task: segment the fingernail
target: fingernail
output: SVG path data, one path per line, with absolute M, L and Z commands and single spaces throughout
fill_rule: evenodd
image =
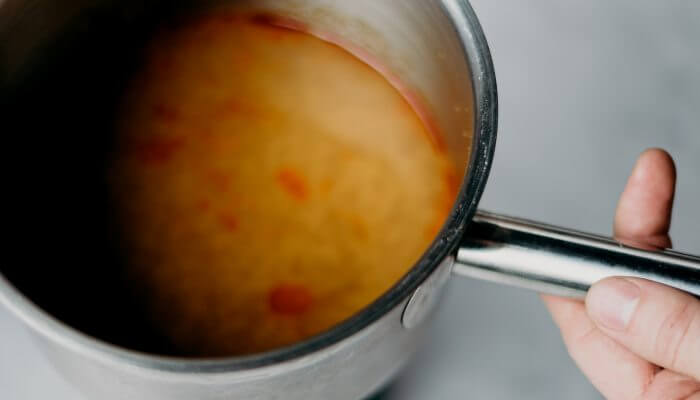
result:
M 586 304 L 588 312 L 591 318 L 599 324 L 609 329 L 619 331 L 624 331 L 627 327 L 635 311 L 639 302 L 641 292 L 638 286 L 630 281 L 623 278 L 610 278 L 602 281 L 596 284 L 590 289 L 586 298 Z

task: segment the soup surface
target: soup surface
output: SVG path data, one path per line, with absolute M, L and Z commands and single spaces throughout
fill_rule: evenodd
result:
M 110 168 L 110 179 L 128 263 L 128 275 L 151 322 L 184 356 L 218 356 L 254 353 L 286 345 L 326 330 L 365 307 L 396 283 L 414 264 L 437 233 L 451 209 L 457 184 L 454 168 L 430 132 L 403 96 L 379 73 L 342 48 L 302 32 L 274 25 L 270 19 L 216 10 L 159 32 L 148 48 L 145 64 L 130 87 L 121 115 L 117 151 Z

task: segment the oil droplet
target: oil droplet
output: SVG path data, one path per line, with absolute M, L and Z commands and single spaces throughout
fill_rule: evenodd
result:
M 290 284 L 282 284 L 272 289 L 269 293 L 269 306 L 272 311 L 279 314 L 290 315 L 297 315 L 306 312 L 313 303 L 313 299 L 309 289 L 304 286 L 296 284 Z
M 305 178 L 299 172 L 292 168 L 288 167 L 283 167 L 278 173 L 277 178 L 278 182 L 285 192 L 298 201 L 303 201 L 308 199 L 309 193 L 308 185 Z

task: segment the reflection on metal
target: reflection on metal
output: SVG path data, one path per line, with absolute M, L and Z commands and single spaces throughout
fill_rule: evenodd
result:
M 665 249 L 649 250 L 631 247 L 608 238 L 486 212 L 478 211 L 465 235 L 458 251 L 454 270 L 457 274 L 531 289 L 546 293 L 576 297 L 582 297 L 593 283 L 610 276 L 626 276 L 643 278 L 667 284 L 700 297 L 700 258 Z
M 415 290 L 409 299 L 402 315 L 402 325 L 407 329 L 412 329 L 425 320 L 435 306 L 439 299 L 443 288 L 449 277 L 454 261 L 454 256 L 447 256 L 434 273 Z

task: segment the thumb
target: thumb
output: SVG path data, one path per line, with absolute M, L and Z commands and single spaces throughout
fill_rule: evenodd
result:
M 602 280 L 590 289 L 586 298 L 586 308 L 590 317 L 599 328 L 609 336 L 643 358 L 659 366 L 700 380 L 700 301 L 691 295 L 661 284 L 641 279 L 616 277 Z

